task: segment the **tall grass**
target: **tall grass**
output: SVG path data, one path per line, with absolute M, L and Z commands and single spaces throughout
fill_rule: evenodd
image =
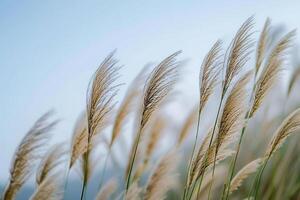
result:
M 49 147 L 50 134 L 58 122 L 50 119 L 54 113 L 49 112 L 41 116 L 20 142 L 11 163 L 10 177 L 2 196 L 3 200 L 16 199 L 22 188 L 35 174 L 35 190 L 29 199 L 67 199 L 66 191 L 74 189 L 68 183 L 72 170 L 77 169 L 82 183 L 81 191 L 78 191 L 78 199 L 86 199 L 95 194 L 94 198 L 98 200 L 115 199 L 137 200 L 142 199 L 154 200 L 167 199 L 276 199 L 300 199 L 300 167 L 299 148 L 300 111 L 299 94 L 296 93 L 299 88 L 299 68 L 290 69 L 288 65 L 296 32 L 292 31 L 274 40 L 273 36 L 276 31 L 268 18 L 259 34 L 254 31 L 254 18 L 250 17 L 239 28 L 225 52 L 221 49 L 225 43 L 220 40 L 214 43 L 203 59 L 199 73 L 199 96 L 190 107 L 190 100 L 184 102 L 183 109 L 174 107 L 180 105 L 176 99 L 185 95 L 180 92 L 170 96 L 180 79 L 183 65 L 179 58 L 181 51 L 172 54 L 153 67 L 152 71 L 148 73 L 149 66 L 143 68 L 129 86 L 120 105 L 115 100 L 122 85 L 119 81 L 121 67 L 113 52 L 104 59 L 92 77 L 86 94 L 86 107 L 77 120 L 70 140 Z M 89 182 L 94 177 L 96 181 L 97 192 L 90 192 Z M 285 72 L 290 72 L 291 79 L 282 78 Z M 185 116 L 183 122 L 179 122 L 176 115 Z M 287 81 L 286 87 L 278 87 Z M 133 139 L 129 141 L 131 131 Z

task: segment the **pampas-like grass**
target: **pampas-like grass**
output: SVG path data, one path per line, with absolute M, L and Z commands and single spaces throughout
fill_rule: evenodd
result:
M 232 180 L 230 185 L 229 194 L 230 194 L 238 189 L 242 184 L 245 179 L 251 174 L 257 171 L 257 170 L 261 164 L 263 160 L 264 159 L 261 158 L 254 160 L 249 163 L 242 168 L 235 176 Z
M 44 199 L 51 200 L 62 200 L 63 198 L 63 194 L 62 185 L 59 179 L 60 175 L 61 177 L 60 173 L 56 173 L 46 177 L 44 181 L 39 185 L 34 193 L 30 198 L 30 200 L 46 200 Z
M 221 41 L 217 41 L 206 55 L 202 63 L 201 70 L 199 78 L 199 86 L 200 92 L 199 105 L 197 123 L 197 127 L 194 141 L 193 143 L 191 156 L 189 160 L 188 169 L 187 173 L 186 186 L 184 190 L 184 198 L 185 196 L 188 188 L 187 188 L 189 180 L 189 176 L 191 172 L 191 169 L 194 155 L 198 139 L 200 124 L 200 118 L 202 111 L 206 104 L 210 96 L 211 96 L 216 85 L 218 80 L 218 76 L 221 70 L 221 60 L 220 62 L 221 55 L 219 55 L 221 50 Z
M 217 145 L 216 146 L 216 152 L 218 152 L 220 146 L 226 141 L 231 142 L 235 141 L 236 137 L 244 124 L 244 115 L 246 111 L 246 106 L 247 92 L 246 87 L 252 75 L 252 70 L 243 76 L 237 81 L 232 90 L 226 101 L 220 121 L 218 133 L 216 140 Z
M 202 64 L 201 69 L 202 72 L 199 74 L 201 74 L 199 78 L 201 84 L 200 85 L 200 97 L 199 112 L 200 114 L 208 101 L 209 97 L 211 96 L 216 85 L 218 80 L 218 76 L 221 71 L 222 62 L 219 60 L 223 57 L 220 55 L 221 47 L 221 41 L 217 41 L 212 47 L 205 57 Z
M 208 151 L 209 143 L 212 133 L 212 129 L 209 129 L 209 130 L 201 144 L 198 151 L 191 164 L 191 170 L 188 176 L 188 186 L 192 186 L 191 185 L 196 179 L 196 178 L 200 177 L 199 172 L 200 174 L 201 162 L 202 160 L 207 151 Z
M 166 193 L 175 186 L 176 186 L 178 182 L 176 173 L 176 169 L 180 158 L 177 152 L 173 150 L 165 155 L 158 164 L 156 168 L 150 177 L 146 187 L 144 198 L 146 200 L 156 200 L 158 199 L 162 200 L 166 198 Z
M 109 180 L 101 189 L 96 196 L 95 200 L 109 200 L 111 195 L 114 193 L 117 188 L 117 180 L 113 178 Z
M 271 89 L 274 84 L 275 83 L 280 71 L 281 71 L 284 63 L 284 57 L 287 51 L 291 45 L 292 40 L 295 35 L 295 31 L 291 31 L 282 38 L 277 44 L 269 56 L 265 67 L 258 81 L 257 80 L 257 85 L 255 91 L 254 99 L 253 103 L 249 117 L 252 117 L 262 103 L 265 97 Z
M 140 121 L 139 125 L 139 129 L 135 139 L 134 140 L 132 151 L 129 158 L 130 158 L 129 167 L 126 186 L 126 191 L 129 188 L 131 175 L 135 159 L 141 135 L 144 128 L 153 113 L 160 105 L 164 99 L 172 89 L 177 79 L 177 69 L 179 66 L 180 62 L 177 62 L 176 59 L 177 55 L 181 52 L 176 52 L 162 61 L 160 64 L 156 66 L 150 75 L 145 86 L 144 91 L 143 103 L 142 105 Z
M 271 157 L 274 152 L 279 149 L 284 142 L 288 137 L 289 136 L 297 130 L 299 130 L 300 126 L 300 108 L 298 108 L 298 109 L 292 112 L 282 123 L 278 129 L 277 129 L 275 134 L 269 145 L 267 150 L 265 154 L 265 157 Z
M 112 110 L 115 104 L 113 101 L 117 93 L 119 85 L 114 83 L 120 77 L 118 73 L 121 67 L 116 65 L 118 61 L 113 58 L 114 53 L 110 53 L 100 65 L 93 77 L 88 89 L 87 96 L 87 116 L 88 138 L 88 142 L 93 135 L 97 134 L 99 129 L 103 129 L 107 124 L 108 117 Z
M 252 42 L 251 37 L 252 33 L 251 30 L 253 26 L 253 17 L 250 17 L 245 21 L 236 34 L 229 49 L 228 50 L 228 54 L 226 57 L 225 63 L 224 63 L 226 71 L 223 87 L 223 91 L 226 91 L 229 87 L 232 81 L 239 73 L 250 58 L 250 55 L 252 51 L 253 41 Z
M 27 133 L 22 140 L 15 152 L 14 157 L 12 161 L 10 172 L 10 176 L 9 181 L 4 191 L 3 198 L 5 200 L 11 200 L 15 199 L 17 193 L 28 179 L 32 175 L 34 168 L 42 156 L 45 148 L 49 140 L 50 135 L 50 131 L 54 128 L 57 123 L 57 121 L 50 122 L 49 119 L 53 113 L 51 110 L 38 119 L 33 126 Z
M 269 160 L 273 154 L 277 151 L 289 136 L 296 131 L 300 129 L 300 108 L 298 108 L 289 115 L 284 120 L 276 131 L 274 136 L 269 145 L 264 156 L 263 166 L 262 167 L 259 173 L 260 174 L 257 174 L 256 178 L 249 195 L 251 195 L 254 188 L 254 198 L 256 199 L 258 194 L 262 175 L 267 165 Z
M 235 152 L 235 151 L 227 149 L 224 149 L 221 151 L 215 156 L 215 148 L 211 148 L 209 151 L 207 159 L 202 159 L 202 161 L 199 168 L 197 173 L 196 180 L 200 178 L 203 174 L 204 175 L 206 169 L 209 168 L 213 167 L 213 166 L 218 164 L 220 162 L 228 158 L 234 154 Z
M 209 149 L 212 144 L 213 138 L 214 138 L 221 107 L 228 89 L 230 86 L 233 79 L 236 78 L 247 62 L 250 58 L 251 49 L 253 45 L 253 41 L 251 39 L 252 32 L 250 32 L 252 28 L 253 24 L 253 18 L 251 17 L 245 21 L 236 34 L 234 38 L 225 55 L 225 60 L 223 64 L 223 71 L 225 68 L 225 74 L 224 79 L 222 82 L 222 87 L 221 96 L 213 129 L 209 144 Z M 218 143 L 217 145 L 216 152 L 218 149 Z M 201 181 L 199 186 L 201 189 Z M 205 157 L 207 160 L 207 154 Z M 215 165 L 213 169 L 214 172 Z M 217 156 L 217 153 L 214 154 Z M 210 191 L 209 194 L 210 196 Z
M 140 125 L 140 129 L 143 129 L 150 118 L 153 112 L 157 109 L 160 104 L 172 89 L 173 88 L 178 76 L 177 72 L 180 62 L 176 62 L 176 57 L 181 53 L 180 51 L 171 55 L 165 59 L 156 67 L 155 67 L 147 81 L 144 91 L 144 97 L 142 107 L 142 111 L 141 116 L 142 114 Z
M 39 185 L 49 176 L 55 172 L 60 164 L 64 162 L 64 155 L 66 152 L 66 150 L 64 148 L 64 143 L 58 143 L 52 147 L 41 161 L 37 171 L 36 179 L 36 183 Z
M 93 77 L 88 88 L 86 104 L 87 126 L 87 131 L 88 135 L 87 140 L 87 151 L 83 155 L 83 165 L 84 163 L 83 170 L 89 170 L 89 158 L 90 144 L 92 139 L 99 131 L 104 129 L 108 125 L 109 117 L 115 105 L 114 98 L 118 91 L 119 85 L 115 83 L 119 76 L 119 71 L 121 67 L 117 65 L 118 61 L 113 58 L 114 52 L 107 56 L 98 68 Z M 83 178 L 83 184 L 81 198 L 82 199 L 85 192 L 88 175 L 88 171 L 85 171 Z

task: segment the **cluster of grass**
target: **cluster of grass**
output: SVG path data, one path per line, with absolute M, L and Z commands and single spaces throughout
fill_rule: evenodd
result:
M 17 149 L 12 162 L 9 181 L 2 196 L 4 200 L 14 199 L 26 181 L 35 174 L 36 188 L 30 199 L 64 199 L 64 192 L 68 187 L 69 173 L 76 165 L 82 179 L 82 190 L 78 199 L 85 199 L 88 192 L 88 183 L 96 170 L 100 171 L 97 200 L 112 199 L 126 199 L 130 200 L 141 199 L 155 200 L 166 199 L 245 199 L 300 199 L 300 166 L 298 137 L 293 135 L 293 141 L 287 138 L 297 132 L 300 127 L 300 110 L 289 104 L 289 99 L 300 73 L 298 69 L 293 71 L 283 102 L 279 105 L 267 98 L 276 84 L 281 82 L 282 72 L 286 65 L 295 34 L 294 30 L 276 39 L 272 38 L 271 20 L 267 19 L 256 40 L 254 36 L 252 16 L 244 22 L 225 51 L 220 40 L 216 41 L 204 58 L 200 70 L 198 103 L 188 115 L 180 128 L 169 131 L 171 136 L 177 138 L 175 143 L 166 141 L 162 144 L 164 130 L 172 123 L 164 114 L 164 110 L 174 96 L 170 95 L 175 85 L 178 81 L 179 69 L 185 63 L 178 60 L 179 51 L 162 60 L 149 74 L 146 66 L 137 76 L 129 87 L 121 104 L 116 104 L 115 98 L 121 85 L 118 81 L 120 66 L 112 53 L 107 56 L 93 75 L 87 91 L 86 108 L 77 121 L 70 142 L 60 143 L 48 148 L 51 132 L 58 122 L 51 121 L 52 111 L 48 112 L 39 118 L 23 139 Z M 127 158 L 124 167 L 116 167 L 119 159 L 114 159 L 113 145 L 123 145 L 115 142 L 124 138 L 124 126 L 130 122 L 134 124 L 133 132 L 134 136 L 129 149 L 122 148 L 122 158 Z M 207 104 L 211 101 L 213 94 L 217 97 L 216 113 L 208 113 Z M 115 170 L 108 179 L 107 172 L 109 160 L 114 160 Z M 280 110 L 279 114 L 273 113 L 269 116 L 259 111 L 263 109 L 263 105 L 272 110 Z M 209 128 L 200 127 L 204 118 L 212 118 Z M 109 140 L 103 137 L 104 130 L 110 130 Z M 105 155 L 101 154 L 99 160 L 99 148 L 105 148 Z M 99 161 L 102 167 L 97 169 Z M 162 146 L 168 151 L 163 151 Z

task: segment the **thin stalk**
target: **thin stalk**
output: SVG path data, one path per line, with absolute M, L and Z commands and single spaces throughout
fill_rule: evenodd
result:
M 85 196 L 86 186 L 86 185 L 84 182 L 83 184 L 81 192 L 81 196 L 80 199 L 83 200 Z
M 209 187 L 208 198 L 208 200 L 210 200 L 210 199 L 211 195 L 210 197 L 212 187 L 213 185 L 213 179 L 215 172 L 216 159 L 218 151 L 217 152 L 217 147 L 215 152 L 214 159 L 213 167 L 212 176 L 212 181 Z
M 87 173 L 88 161 L 89 151 L 88 149 L 86 153 L 84 153 L 83 157 L 84 155 L 84 174 L 82 187 L 81 191 L 81 195 L 80 199 L 83 200 L 85 195 L 86 188 L 87 178 Z
M 79 199 L 83 200 L 85 194 L 87 181 L 88 169 L 89 153 L 90 149 L 89 151 L 90 145 L 90 138 L 91 128 L 92 127 L 88 126 L 88 130 L 87 145 L 87 151 L 83 154 L 84 162 L 84 166 L 83 170 L 84 168 L 83 182 L 81 192 L 81 198 Z M 88 121 L 90 121 L 89 119 Z
M 269 156 L 264 163 L 263 166 L 259 172 L 260 173 L 256 173 L 256 175 L 251 187 L 250 191 L 249 191 L 247 199 L 249 200 L 253 192 L 253 190 L 254 190 L 259 186 L 258 182 L 260 182 L 259 179 L 261 179 L 262 174 L 266 166 L 269 159 Z M 256 192 L 255 190 L 254 192 Z
M 126 190 L 125 194 L 126 194 L 129 188 L 130 184 L 130 180 L 131 176 L 134 163 L 138 147 L 139 142 L 141 135 L 141 131 L 142 133 L 141 127 L 138 132 L 137 138 L 135 142 L 134 140 L 134 152 L 132 158 L 130 162 L 130 166 L 129 171 L 127 178 L 126 185 Z
M 201 111 L 200 106 L 199 104 L 198 114 L 197 127 L 195 139 L 192 150 L 191 156 L 189 160 L 188 169 L 188 171 L 186 175 L 186 181 L 184 189 L 183 199 L 185 199 L 187 190 L 188 190 L 188 185 L 187 187 L 188 182 L 188 178 L 190 173 L 191 168 L 191 164 L 194 156 L 196 146 L 198 138 L 200 125 L 200 121 Z
M 240 149 L 242 141 L 243 136 L 245 132 L 247 124 L 243 127 L 237 148 L 237 150 L 233 159 L 233 161 L 231 165 L 232 166 L 231 168 L 230 175 L 228 181 L 226 192 L 226 195 L 225 200 L 227 200 L 229 196 L 230 185 L 233 178 L 234 173 L 236 164 Z M 247 117 L 246 120 L 247 118 L 246 124 L 248 121 L 248 115 Z
M 209 148 L 211 147 L 213 140 L 219 117 L 221 109 L 222 104 L 224 99 L 227 88 L 223 87 L 223 90 L 220 102 L 218 108 L 216 119 L 214 125 L 211 137 L 209 143 L 207 150 L 205 153 L 204 162 L 205 164 L 207 161 Z M 198 194 L 201 188 L 202 182 L 202 178 L 198 187 L 198 191 L 197 195 L 198 197 Z M 203 172 L 203 176 L 204 176 L 206 168 L 205 166 L 204 168 Z M 213 182 L 213 179 L 210 186 L 210 188 Z
M 201 189 L 201 185 L 204 178 L 204 174 L 203 174 L 200 179 L 200 180 L 197 190 L 197 199 L 199 199 L 199 197 Z M 193 188 L 192 193 L 193 195 L 194 190 Z M 199 186 L 200 184 L 200 188 Z
M 245 124 L 242 129 L 238 144 L 236 152 L 234 157 L 231 163 L 232 168 L 230 170 L 230 175 L 228 181 L 226 185 L 227 185 L 226 196 L 225 200 L 227 200 L 229 196 L 229 193 L 231 182 L 232 181 L 235 169 L 237 160 L 239 154 L 242 141 L 243 137 L 247 127 L 249 119 L 250 119 L 250 114 L 252 105 L 246 114 L 244 118 L 245 120 Z M 257 85 L 255 81 L 257 76 L 257 71 L 255 71 L 254 79 L 254 83 L 252 89 L 250 98 L 249 105 L 251 105 L 254 99 L 254 96 L 256 88 Z
M 268 163 L 269 157 L 264 164 L 260 172 L 258 177 L 258 181 L 256 187 L 254 196 L 254 200 L 258 199 L 257 198 L 258 193 L 261 181 L 262 175 L 264 171 L 266 166 L 267 166 L 267 161 Z
M 188 198 L 188 200 L 190 200 L 192 198 L 193 194 L 194 191 L 196 186 L 196 182 L 195 182 L 192 187 L 192 190 L 189 194 L 189 191 L 187 191 L 187 194 L 186 194 Z

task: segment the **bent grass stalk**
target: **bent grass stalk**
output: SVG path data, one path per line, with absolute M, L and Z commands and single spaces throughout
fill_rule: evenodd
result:
M 133 155 L 130 161 L 129 173 L 128 174 L 126 182 L 126 192 L 125 192 L 126 194 L 128 190 L 130 185 L 130 180 L 132 172 L 135 159 L 139 143 L 139 142 L 141 135 L 142 130 L 140 129 L 139 129 L 137 137 L 135 142 L 134 143 L 134 150 Z
M 225 95 L 225 94 L 227 90 L 224 86 L 223 89 L 223 90 L 220 102 L 219 103 L 217 114 L 216 118 L 215 119 L 214 125 L 211 138 L 210 139 L 209 145 L 205 154 L 204 161 L 205 162 L 207 162 L 209 149 L 211 148 L 214 136 L 215 131 L 217 124 L 220 113 L 221 108 Z M 200 182 L 198 186 L 197 193 L 197 197 L 198 199 L 199 192 L 201 189 L 201 187 L 203 179 L 205 173 L 206 167 L 205 167 L 203 171 L 203 173 L 201 177 Z M 212 183 L 211 184 L 212 186 Z M 193 191 L 192 192 L 193 194 Z
M 239 154 L 242 141 L 243 137 L 247 127 L 249 119 L 250 119 L 250 111 L 249 109 L 245 116 L 245 124 L 242 129 L 241 134 L 239 138 L 239 140 L 236 152 L 230 166 L 231 166 L 230 175 L 227 183 L 226 184 L 227 186 L 225 199 L 227 200 L 229 196 L 229 191 L 231 182 L 233 178 L 234 173 L 237 160 Z M 250 106 L 252 101 L 253 101 L 254 93 L 256 87 L 256 83 L 254 83 L 251 94 L 250 102 Z M 257 71 L 254 76 L 254 82 L 256 79 Z
M 191 163 L 194 155 L 197 142 L 199 133 L 200 122 L 200 118 L 201 112 L 200 106 L 199 105 L 198 115 L 197 124 L 197 128 L 196 132 L 195 141 L 193 145 L 193 147 L 190 159 L 189 158 L 188 170 L 186 178 L 186 181 L 184 189 L 183 198 L 184 199 L 186 198 L 186 194 L 188 189 L 187 187 L 188 181 L 188 177 L 190 173 L 191 167 Z

